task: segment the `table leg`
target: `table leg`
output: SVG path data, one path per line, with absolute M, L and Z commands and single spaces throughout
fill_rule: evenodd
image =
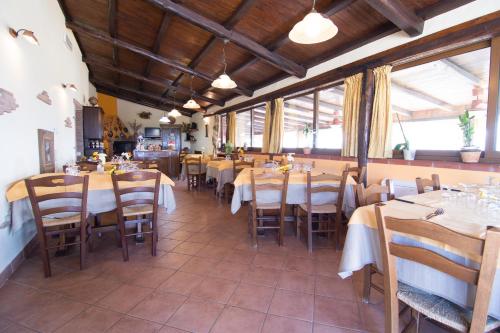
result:
M 371 264 L 368 264 L 363 267 L 362 272 L 362 281 L 363 289 L 362 302 L 365 303 L 369 303 L 370 296 L 371 282 L 370 284 L 371 278 Z

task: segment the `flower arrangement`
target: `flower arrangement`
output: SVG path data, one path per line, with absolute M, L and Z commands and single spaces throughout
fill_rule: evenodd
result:
M 97 152 L 93 152 L 92 155 L 92 157 L 91 157 L 93 161 L 97 161 L 99 158 L 99 153 Z
M 284 174 L 285 173 L 290 172 L 288 171 L 292 170 L 293 166 L 290 164 L 288 164 L 277 168 L 278 171 Z
M 120 155 L 126 160 L 129 161 L 131 157 L 131 154 L 128 152 L 124 152 Z

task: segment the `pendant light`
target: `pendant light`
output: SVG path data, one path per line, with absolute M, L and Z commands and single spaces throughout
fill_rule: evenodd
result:
M 190 89 L 191 93 L 191 99 L 183 105 L 184 108 L 191 109 L 199 109 L 200 107 L 200 106 L 193 98 L 193 90 L 192 88 L 193 76 L 191 75 Z
M 175 107 L 176 103 L 175 96 L 175 92 L 174 90 L 173 101 L 173 108 L 168 114 L 168 116 L 174 117 L 176 118 L 180 116 L 181 116 L 181 114 Z
M 301 21 L 295 24 L 293 28 L 289 33 L 289 39 L 296 43 L 303 44 L 314 44 L 323 42 L 332 38 L 338 33 L 338 27 L 333 22 L 333 21 L 319 13 L 315 9 L 315 0 L 313 0 L 313 6 L 311 12 L 306 15 Z
M 226 44 L 229 42 L 228 39 L 224 39 L 224 43 L 222 51 L 222 56 L 223 54 L 222 60 L 224 65 L 224 69 L 223 74 L 220 75 L 217 79 L 213 81 L 211 85 L 216 88 L 223 89 L 232 89 L 237 87 L 237 85 L 226 73 L 227 64 L 226 60 L 225 49 Z
M 164 112 L 163 116 L 160 118 L 159 122 L 162 124 L 166 124 L 170 123 L 170 121 L 167 116 L 166 112 Z

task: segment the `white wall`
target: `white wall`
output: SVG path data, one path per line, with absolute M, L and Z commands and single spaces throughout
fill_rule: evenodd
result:
M 193 133 L 197 141 L 192 145 L 192 149 L 201 151 L 208 154 L 212 154 L 213 152 L 212 140 L 213 124 L 215 117 L 208 117 L 208 133 L 208 137 L 206 137 L 205 124 L 202 113 L 197 113 L 192 116 L 192 122 L 198 123 L 197 124 L 199 131 Z
M 83 105 L 89 94 L 88 68 L 81 62 L 81 54 L 72 33 L 65 28 L 65 19 L 56 0 L 1 0 L 0 19 L 0 87 L 13 93 L 19 107 L 11 113 L 0 115 L 0 155 L 2 159 L 0 166 L 0 224 L 5 227 L 0 227 L 0 272 L 18 254 L 35 233 L 34 223 L 25 223 L 21 230 L 11 231 L 5 225 L 9 220 L 8 204 L 5 198 L 5 191 L 8 185 L 17 180 L 39 173 L 37 129 L 46 129 L 55 132 L 55 160 L 57 170 L 68 161 L 75 159 L 74 98 Z M 21 38 L 15 39 L 9 35 L 8 26 L 17 29 L 24 28 L 34 31 L 41 45 L 37 46 L 28 43 Z M 42 90 L 46 90 L 52 100 L 52 105 L 48 105 L 35 98 Z M 62 41 L 68 32 L 73 45 L 73 51 L 68 50 Z M 61 83 L 74 83 L 78 89 L 76 93 L 62 88 Z M 73 128 L 64 127 L 64 120 L 69 116 L 73 123 Z
M 118 116 L 123 123 L 130 129 L 129 123 L 132 122 L 133 123 L 135 119 L 138 124 L 142 124 L 142 128 L 138 133 L 143 133 L 145 127 L 160 127 L 159 119 L 163 116 L 164 112 L 163 110 L 152 108 L 117 98 L 117 112 Z M 191 123 L 191 117 L 179 116 L 176 121 L 176 124 Z M 150 119 L 143 119 L 138 116 L 138 113 L 143 112 L 143 111 L 152 113 Z M 191 147 L 190 142 L 185 140 L 186 135 L 183 132 L 182 139 L 182 147 Z

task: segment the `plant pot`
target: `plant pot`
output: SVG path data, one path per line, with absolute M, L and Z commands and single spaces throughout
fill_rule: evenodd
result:
M 403 152 L 404 160 L 414 160 L 415 158 L 416 152 L 415 150 L 411 150 L 403 149 Z
M 476 150 L 462 150 L 464 151 L 460 151 L 461 158 L 463 163 L 478 163 L 480 158 L 481 152 L 482 151 Z
M 303 152 L 306 156 L 307 155 L 311 154 L 311 150 L 313 149 L 309 148 L 305 148 L 304 146 L 303 151 Z

